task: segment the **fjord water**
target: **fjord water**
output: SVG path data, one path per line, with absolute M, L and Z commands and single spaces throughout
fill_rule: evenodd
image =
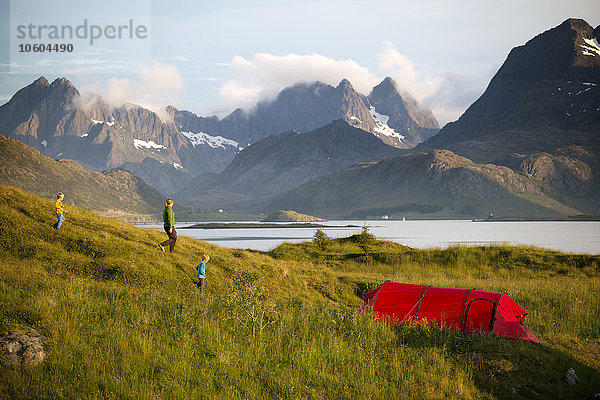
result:
M 512 222 L 472 222 L 468 220 L 426 220 L 404 221 L 378 220 L 354 221 L 329 221 L 324 223 L 323 230 L 332 238 L 346 237 L 360 232 L 362 225 L 367 224 L 371 232 L 379 239 L 389 240 L 416 248 L 444 248 L 454 245 L 468 245 L 472 246 L 494 244 L 531 245 L 571 253 L 600 254 L 600 221 L 534 221 Z M 312 240 L 316 228 L 253 228 L 231 229 L 180 229 L 194 223 L 177 223 L 179 234 L 199 239 L 225 247 L 268 251 L 284 242 L 299 242 Z M 139 225 L 158 229 L 162 230 L 162 225 Z M 332 229 L 326 226 L 337 226 Z M 355 227 L 345 227 L 352 224 Z

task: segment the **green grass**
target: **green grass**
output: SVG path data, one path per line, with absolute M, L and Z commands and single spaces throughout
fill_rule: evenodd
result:
M 0 363 L 0 398 L 15 399 L 94 398 L 200 398 L 215 399 L 255 398 L 380 399 L 444 398 L 478 399 L 583 398 L 600 390 L 600 256 L 564 254 L 537 248 L 498 246 L 419 250 L 380 240 L 370 244 L 366 255 L 358 236 L 332 241 L 326 250 L 319 250 L 314 243 L 285 244 L 268 253 L 222 248 L 185 237 L 178 239 L 175 253 L 162 253 L 155 245 L 166 238 L 162 232 L 138 228 L 73 207 L 60 231 L 50 228 L 54 220 L 47 201 L 14 188 L 1 187 L 0 210 L 1 226 L 0 331 L 13 329 L 20 324 L 32 326 L 49 337 L 47 361 L 38 367 L 22 368 Z M 355 312 L 362 302 L 359 295 L 388 279 L 411 283 L 505 291 L 529 312 L 526 322 L 543 344 L 487 336 L 466 336 L 455 330 L 383 325 Z M 194 269 L 202 253 L 210 253 L 208 294 L 202 299 L 193 283 Z M 571 388 L 560 378 L 571 366 L 583 382 Z

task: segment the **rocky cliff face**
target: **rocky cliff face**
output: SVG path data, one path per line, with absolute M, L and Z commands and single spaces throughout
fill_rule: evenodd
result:
M 509 129 L 529 130 L 549 128 L 572 129 L 598 132 L 600 124 L 600 48 L 595 30 L 584 21 L 579 19 L 568 19 L 560 25 L 537 36 L 524 45 L 513 49 L 502 66 L 493 78 L 485 92 L 456 122 L 447 124 L 440 133 L 423 144 L 423 147 L 445 147 L 461 141 L 472 140 L 491 132 L 496 132 L 500 135 L 502 131 Z
M 577 197 L 577 202 L 587 201 L 592 204 L 600 199 L 597 187 L 600 187 L 598 154 L 600 154 L 600 47 L 597 36 L 598 32 L 583 20 L 569 19 L 560 25 L 537 36 L 524 45 L 513 49 L 505 62 L 491 81 L 485 92 L 456 122 L 448 124 L 435 136 L 418 146 L 419 149 L 442 148 L 448 149 L 479 162 L 508 166 L 553 188 L 565 198 Z
M 318 82 L 307 84 L 299 84 L 283 89 L 275 100 L 259 102 L 253 110 L 243 111 L 238 109 L 220 121 L 215 117 L 199 117 L 192 113 L 171 108 L 177 125 L 180 129 L 195 132 L 204 132 L 234 139 L 244 146 L 269 136 L 290 130 L 301 132 L 308 132 L 323 126 L 335 120 L 340 119 L 355 127 L 371 133 L 386 143 L 399 148 L 410 148 L 439 131 L 439 126 L 431 111 L 420 109 L 417 103 L 408 93 L 401 91 L 391 78 L 387 78 L 367 97 L 357 92 L 349 81 L 344 79 L 335 87 Z
M 505 160 L 504 164 L 526 175 L 543 181 L 560 192 L 569 194 L 573 196 L 582 198 L 592 196 L 597 198 L 600 191 L 600 178 L 597 173 L 600 169 L 600 158 L 597 153 L 593 153 L 581 146 L 572 145 L 558 148 L 554 154 L 543 152 L 526 155 L 514 153 Z
M 163 165 L 185 170 L 192 175 L 204 172 L 221 171 L 239 150 L 233 141 L 219 141 L 209 136 L 183 135 L 172 121 L 160 118 L 156 113 L 132 104 L 126 104 L 119 107 L 111 107 L 98 96 L 94 96 L 84 101 L 75 87 L 65 78 L 57 79 L 50 83 L 43 76 L 30 85 L 18 91 L 9 102 L 0 107 L 0 133 L 19 140 L 36 148 L 43 154 L 53 158 L 72 158 L 91 168 L 99 170 L 121 166 L 125 163 L 140 163 L 149 156 Z

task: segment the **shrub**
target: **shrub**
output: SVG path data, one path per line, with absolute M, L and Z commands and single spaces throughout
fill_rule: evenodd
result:
M 365 254 L 371 253 L 372 248 L 376 241 L 376 236 L 369 231 L 369 226 L 365 224 L 362 229 L 360 234 L 358 236 L 358 246 L 362 249 Z
M 235 273 L 227 294 L 219 299 L 218 303 L 222 309 L 224 319 L 234 321 L 243 327 L 251 331 L 253 338 L 261 334 L 266 327 L 274 323 L 278 320 L 278 313 L 275 307 L 275 303 L 273 299 L 269 297 L 266 288 L 260 282 L 259 273 L 244 270 L 240 270 Z
M 318 228 L 315 233 L 313 239 L 313 241 L 318 249 L 322 251 L 326 251 L 330 248 L 331 244 L 331 238 L 320 228 Z

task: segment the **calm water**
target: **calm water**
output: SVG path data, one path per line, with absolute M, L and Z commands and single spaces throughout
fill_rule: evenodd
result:
M 446 247 L 459 244 L 468 245 L 497 244 L 531 245 L 573 253 L 600 254 L 600 222 L 557 222 L 553 221 L 543 222 L 478 222 L 450 220 L 426 221 L 390 221 L 375 220 L 371 221 L 329 221 L 325 224 L 339 226 L 368 224 L 372 233 L 378 238 L 394 241 L 414 248 Z M 180 229 L 194 223 L 177 223 L 178 234 L 196 238 L 226 247 L 268 251 L 284 242 L 298 242 L 312 240 L 316 228 L 264 228 L 242 229 Z M 324 230 L 332 238 L 346 237 L 360 232 L 361 228 L 328 228 L 325 225 Z M 137 226 L 145 226 L 162 230 L 162 225 L 149 225 L 137 224 Z

